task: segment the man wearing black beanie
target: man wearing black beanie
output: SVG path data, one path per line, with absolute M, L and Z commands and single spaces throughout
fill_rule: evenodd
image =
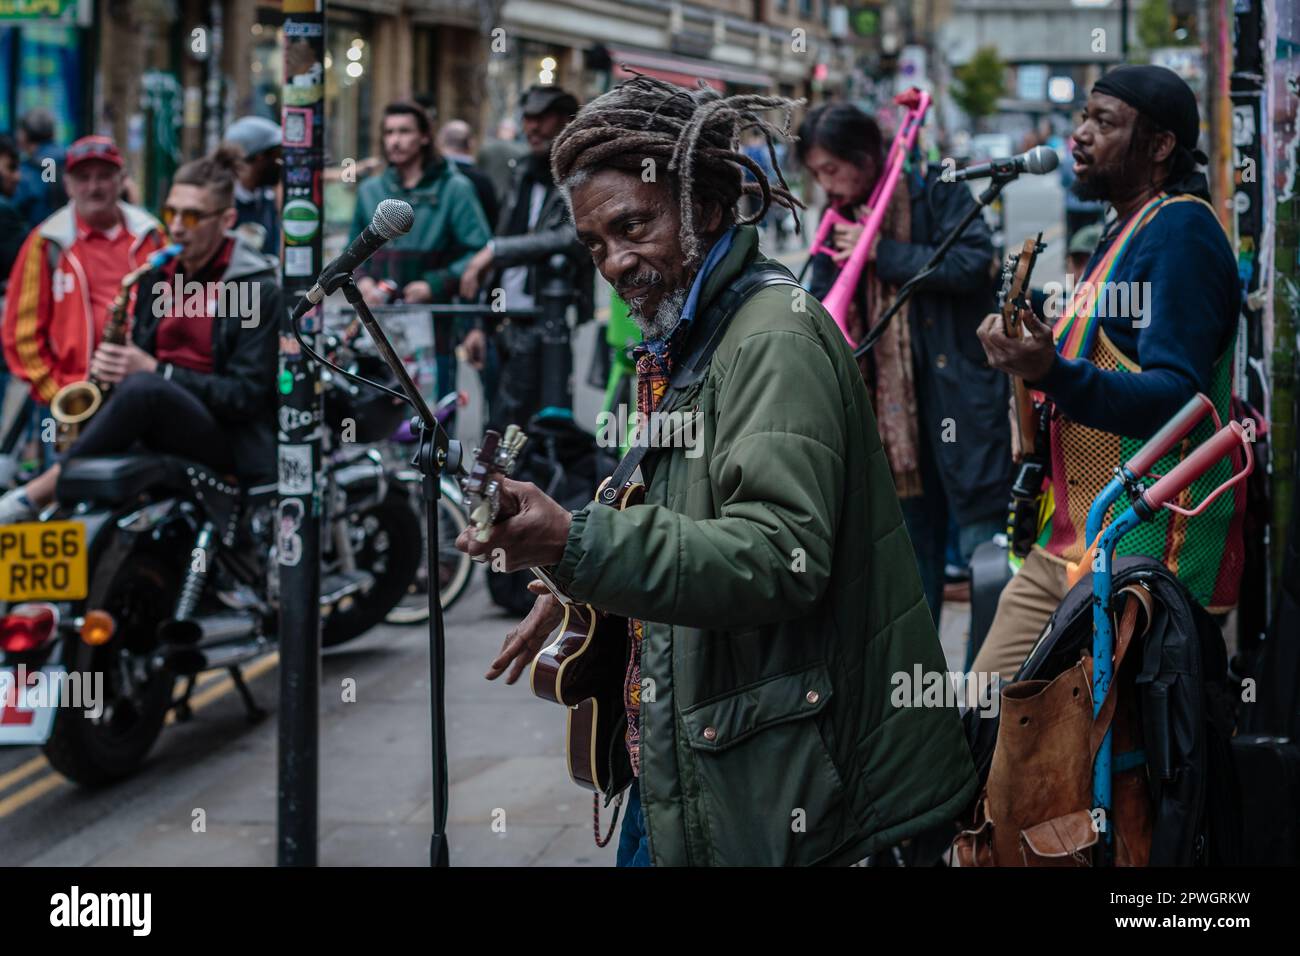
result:
M 978 332 L 990 364 L 1021 378 L 1047 397 L 1043 413 L 1049 417 L 1052 513 L 1020 570 L 1003 591 L 994 621 L 973 669 L 1012 678 L 1067 590 L 1067 564 L 1083 561 L 1088 547 L 1084 530 L 1088 507 L 1117 467 L 1198 391 L 1209 396 L 1223 422 L 1229 419 L 1240 289 L 1232 247 L 1211 205 L 1205 178 L 1196 168 L 1207 159 L 1197 148 L 1199 115 L 1194 93 L 1174 72 L 1156 66 L 1121 66 L 1095 83 L 1074 136 L 1075 191 L 1079 197 L 1104 200 L 1115 210 L 1077 288 L 1042 320 L 1023 309 L 1026 338 L 1005 336 L 999 315 L 988 315 Z M 1235 606 L 1242 565 L 1241 517 L 1245 494 L 1222 495 L 1203 514 L 1188 518 L 1165 511 L 1123 540 L 1118 554 L 1147 554 L 1169 565 L 1198 601 L 1215 613 Z M 1197 503 L 1238 468 L 1238 462 L 1223 460 L 1184 494 Z M 1155 465 L 1152 473 L 1165 474 L 1213 432 L 1205 421 L 1181 445 Z

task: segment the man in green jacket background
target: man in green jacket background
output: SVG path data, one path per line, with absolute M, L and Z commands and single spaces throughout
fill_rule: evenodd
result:
M 399 100 L 385 107 L 382 134 L 386 170 L 361 182 L 349 237 L 349 243 L 370 224 L 380 201 L 391 198 L 407 201 L 414 211 L 414 222 L 410 232 L 392 238 L 355 272 L 358 287 L 370 306 L 381 306 L 397 298 L 408 303 L 449 303 L 457 292 L 461 276 L 473 253 L 488 241 L 491 232 L 472 183 L 436 151 L 430 117 L 420 105 Z M 435 323 L 435 348 L 439 396 L 455 387 L 455 333 L 453 320 L 440 318 Z M 394 293 L 379 283 L 385 278 L 397 289 Z
M 468 553 L 503 556 L 507 569 L 546 565 L 575 599 L 629 619 L 630 663 L 624 686 L 628 750 L 634 772 L 619 849 L 619 865 L 787 865 L 852 863 L 928 828 L 953 820 L 974 795 L 975 773 L 954 706 L 896 705 L 897 674 L 947 672 L 862 379 L 838 329 L 819 303 L 791 283 L 762 288 L 735 311 L 701 380 L 657 406 L 697 324 L 708 326 L 729 287 L 754 270 L 782 270 L 759 253 L 757 229 L 737 219 L 744 167 L 754 172 L 759 220 L 773 201 L 792 209 L 798 202 L 736 148 L 741 128 L 779 133 L 759 112 L 795 105 L 785 100 L 683 89 L 641 75 L 588 104 L 557 139 L 552 154 L 555 179 L 567 193 L 578 235 L 646 337 L 638 356 L 638 412 L 686 410 L 698 426 L 664 440 L 643 459 L 647 503 L 620 511 L 595 503 L 571 514 L 531 484 L 505 480 L 500 517 L 484 543 L 467 531 L 457 542 Z M 561 618 L 557 599 L 541 592 L 533 611 L 510 635 L 486 676 L 516 681 Z

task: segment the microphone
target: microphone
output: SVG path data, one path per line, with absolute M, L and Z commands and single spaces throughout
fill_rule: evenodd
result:
M 997 176 L 1011 176 L 1027 173 L 1038 175 L 1046 174 L 1056 169 L 1059 164 L 1059 155 L 1047 146 L 1037 146 L 1022 154 L 1009 158 L 995 159 L 971 165 L 944 176 L 946 182 L 960 182 Z
M 413 209 L 405 200 L 385 199 L 378 204 L 371 222 L 346 250 L 324 268 L 315 284 L 306 294 L 305 299 L 313 306 L 319 304 L 326 295 L 326 289 L 336 277 L 353 271 L 393 237 L 409 232 L 413 224 Z

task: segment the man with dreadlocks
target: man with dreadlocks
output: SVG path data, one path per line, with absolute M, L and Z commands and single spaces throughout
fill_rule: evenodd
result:
M 1210 203 L 1205 178 L 1195 168 L 1206 159 L 1196 148 L 1200 120 L 1194 93 L 1176 73 L 1158 66 L 1121 66 L 1094 84 L 1074 137 L 1075 191 L 1083 198 L 1104 200 L 1116 211 L 1068 304 L 1055 311 L 1055 328 L 1022 309 L 1027 338 L 1007 338 L 997 315 L 988 315 L 978 332 L 991 365 L 1021 377 L 1050 398 L 1050 488 L 1054 512 L 1022 567 L 1001 594 L 995 619 L 974 663 L 975 672 L 1014 676 L 1067 590 L 1067 563 L 1083 560 L 1091 542 L 1084 540 L 1087 511 L 1116 466 L 1127 459 L 1198 391 L 1210 397 L 1223 421 L 1229 420 L 1240 287 L 1231 245 Z M 1212 611 L 1225 611 L 1235 605 L 1243 562 L 1242 519 L 1246 492 L 1240 484 L 1235 494 L 1221 496 L 1201 515 L 1189 518 L 1166 511 L 1123 540 L 1117 554 L 1146 554 L 1168 564 L 1196 599 Z M 1189 498 L 1197 503 L 1238 468 L 1241 461 L 1222 460 L 1191 486 Z M 1205 421 L 1181 445 L 1154 465 L 1152 474 L 1165 474 L 1214 431 Z
M 861 376 L 830 315 L 759 251 L 755 223 L 775 202 L 793 211 L 797 204 L 779 174 L 774 185 L 738 146 L 742 129 L 759 128 L 769 140 L 785 131 L 760 118 L 763 111 L 795 107 L 789 100 L 751 94 L 728 98 L 639 76 L 588 104 L 555 141 L 553 173 L 569 199 L 577 232 L 600 271 L 627 303 L 646 340 L 638 355 L 638 412 L 687 410 L 697 423 L 693 445 L 645 450 L 646 503 L 619 511 L 598 501 L 571 514 L 530 484 L 506 480 L 500 519 L 484 543 L 465 533 L 457 546 L 477 556 L 500 550 L 509 569 L 544 565 L 575 599 L 629 619 L 630 654 L 624 692 L 632 782 L 618 855 L 620 865 L 847 864 L 955 816 L 974 791 L 973 766 L 953 707 L 915 706 L 897 696 L 899 675 L 945 672 L 945 666 Z M 510 634 L 487 676 L 515 681 L 561 619 L 558 601 L 542 593 L 529 616 Z M 748 221 L 737 216 L 746 169 L 761 203 Z

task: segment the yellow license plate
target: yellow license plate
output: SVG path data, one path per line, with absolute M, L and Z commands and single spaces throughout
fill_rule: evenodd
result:
M 84 524 L 72 520 L 0 526 L 0 600 L 12 602 L 39 600 L 78 600 L 88 595 Z

